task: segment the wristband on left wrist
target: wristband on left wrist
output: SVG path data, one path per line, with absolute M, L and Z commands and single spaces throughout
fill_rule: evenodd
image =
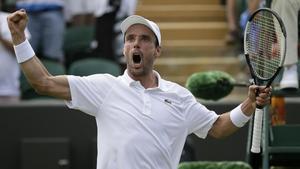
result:
M 18 63 L 22 63 L 30 59 L 34 56 L 35 56 L 35 53 L 33 49 L 32 48 L 32 47 L 27 39 L 25 41 L 15 46 L 14 45 L 14 50 L 16 55 L 17 61 Z

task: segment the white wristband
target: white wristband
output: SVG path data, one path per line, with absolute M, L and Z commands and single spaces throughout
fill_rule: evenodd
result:
M 252 116 L 247 116 L 242 112 L 241 107 L 241 103 L 240 105 L 233 109 L 230 113 L 230 118 L 233 124 L 238 127 L 243 127 L 249 120 L 249 118 L 250 120 Z
M 26 39 L 25 41 L 15 46 L 14 45 L 14 50 L 16 55 L 17 61 L 18 63 L 22 63 L 28 60 L 34 56 L 35 56 L 35 53 L 30 44 L 28 40 Z

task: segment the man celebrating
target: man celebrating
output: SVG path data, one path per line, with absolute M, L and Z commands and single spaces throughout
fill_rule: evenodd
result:
M 7 19 L 12 36 L 16 55 L 24 73 L 30 83 L 38 93 L 52 96 L 66 100 L 66 104 L 71 108 L 78 109 L 95 117 L 98 130 L 98 148 L 97 169 L 176 169 L 179 162 L 181 153 L 187 136 L 192 133 L 204 139 L 208 135 L 217 138 L 228 136 L 244 125 L 251 117 L 257 104 L 262 105 L 269 103 L 271 89 L 253 85 L 249 87 L 248 96 L 242 103 L 230 112 L 219 115 L 199 103 L 188 90 L 172 82 L 164 80 L 160 77 L 159 73 L 153 70 L 154 61 L 161 55 L 161 36 L 159 28 L 155 23 L 137 15 L 130 16 L 122 22 L 121 29 L 124 35 L 124 46 L 123 53 L 126 59 L 127 68 L 123 75 L 116 77 L 106 74 L 99 74 L 83 77 L 69 75 L 51 76 L 38 59 L 24 35 L 24 31 L 28 18 L 24 9 L 11 14 Z M 257 89 L 260 94 L 256 96 Z

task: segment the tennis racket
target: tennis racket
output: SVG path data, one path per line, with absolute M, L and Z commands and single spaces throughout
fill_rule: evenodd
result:
M 280 17 L 277 13 L 272 10 L 268 8 L 261 8 L 256 11 L 250 16 L 246 25 L 244 37 L 244 48 L 246 60 L 253 80 L 256 85 L 269 87 L 282 68 L 284 62 L 286 51 L 286 31 L 283 23 Z M 261 141 L 262 128 L 263 110 L 263 106 L 259 105 L 256 105 L 252 138 L 251 153 L 260 153 Z

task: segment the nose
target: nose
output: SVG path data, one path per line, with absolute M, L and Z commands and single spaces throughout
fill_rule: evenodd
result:
M 140 46 L 139 47 L 140 41 L 137 37 L 134 42 L 134 48 L 139 48 Z

